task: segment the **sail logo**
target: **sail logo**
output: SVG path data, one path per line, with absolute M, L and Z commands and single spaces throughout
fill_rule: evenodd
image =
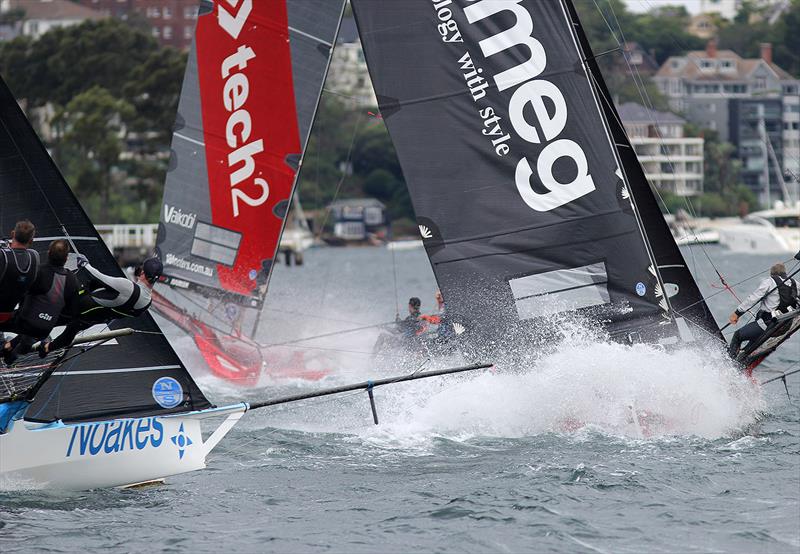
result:
M 194 443 L 186 432 L 185 432 L 183 423 L 181 423 L 177 434 L 173 435 L 170 439 L 173 444 L 178 448 L 179 459 L 182 459 L 185 453 L 185 449 L 192 445 Z
M 593 179 L 589 173 L 586 155 L 581 146 L 571 139 L 561 137 L 568 119 L 568 109 L 562 91 L 550 81 L 538 78 L 546 68 L 547 54 L 541 42 L 533 37 L 534 23 L 530 12 L 521 4 L 524 0 L 509 0 L 503 3 L 492 0 L 467 0 L 473 3 L 464 8 L 465 19 L 472 25 L 507 11 L 515 18 L 513 26 L 480 40 L 478 44 L 483 55 L 487 59 L 512 49 L 526 49 L 529 55 L 527 60 L 495 74 L 493 78 L 499 93 L 514 89 L 509 100 L 508 110 L 511 124 L 517 134 L 528 143 L 544 146 L 538 155 L 535 165 L 538 182 L 535 189 L 531 182 L 534 171 L 525 155 L 518 161 L 515 172 L 515 183 L 522 200 L 532 209 L 542 212 L 549 211 L 569 203 L 596 190 Z M 558 179 L 554 173 L 555 164 L 563 158 L 571 159 L 575 169 L 575 176 L 566 182 Z M 517 61 L 517 56 L 508 56 L 512 60 Z M 536 121 L 528 120 L 533 115 Z
M 149 447 L 157 448 L 162 444 L 164 436 L 163 424 L 155 417 L 149 418 L 121 420 L 110 422 L 83 424 L 74 427 L 66 453 L 66 457 L 81 456 L 95 456 L 101 454 L 110 454 L 128 451 L 140 451 Z
M 245 45 L 239 45 L 237 50 L 222 61 L 220 72 L 223 81 L 222 101 L 226 111 L 230 114 L 225 125 L 225 138 L 227 146 L 231 149 L 227 156 L 233 217 L 238 217 L 240 213 L 240 203 L 253 207 L 262 205 L 269 198 L 269 186 L 265 179 L 257 177 L 248 182 L 254 175 L 256 168 L 255 156 L 264 152 L 264 139 L 251 140 L 253 121 L 250 112 L 245 108 L 250 92 L 250 82 L 245 72 L 250 62 L 257 57 L 253 49 Z M 228 5 L 238 9 L 235 13 L 228 12 L 218 1 L 218 22 L 221 28 L 235 40 L 238 38 L 252 10 L 252 0 L 227 0 Z M 253 184 L 259 192 L 252 196 L 247 189 L 252 189 Z
M 176 407 L 182 402 L 184 398 L 182 386 L 177 380 L 171 377 L 161 377 L 154 382 L 152 389 L 152 395 L 154 399 L 162 408 L 169 409 Z
M 165 222 L 174 224 L 191 230 L 194 227 L 197 217 L 195 213 L 182 212 L 182 210 L 173 206 L 169 206 L 165 202 L 164 207 L 164 216 Z

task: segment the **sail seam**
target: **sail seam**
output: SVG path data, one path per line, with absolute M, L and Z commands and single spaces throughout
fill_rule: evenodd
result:
M 293 27 L 289 26 L 288 29 L 289 31 L 313 40 L 330 48 L 334 46 L 332 43 L 320 38 L 305 32 Z
M 596 287 L 599 285 L 607 285 L 609 280 L 604 280 L 606 281 L 601 281 L 578 285 L 570 287 L 539 293 L 523 296 L 514 299 L 518 301 L 533 298 L 546 296 L 551 295 L 556 295 L 564 292 L 590 287 Z
M 149 371 L 153 371 L 173 369 L 179 369 L 182 367 L 178 365 L 166 365 L 164 366 L 150 366 L 131 368 L 119 368 L 111 369 L 91 370 L 65 371 L 55 372 L 50 375 L 57 376 L 88 375 L 116 373 L 127 373 Z
M 198 145 L 198 146 L 205 147 L 205 143 L 201 141 L 196 140 L 181 134 L 177 132 L 174 132 L 173 136 L 180 138 L 188 142 Z

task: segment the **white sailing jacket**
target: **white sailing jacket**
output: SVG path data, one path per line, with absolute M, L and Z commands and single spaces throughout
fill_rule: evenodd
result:
M 746 312 L 748 308 L 758 302 L 756 313 L 764 311 L 770 313 L 778 307 L 780 300 L 779 292 L 774 280 L 771 276 L 762 280 L 757 289 L 742 302 L 737 308 L 737 313 L 742 314 Z M 792 279 L 785 279 L 785 284 L 792 285 Z M 766 293 L 771 290 L 768 294 Z

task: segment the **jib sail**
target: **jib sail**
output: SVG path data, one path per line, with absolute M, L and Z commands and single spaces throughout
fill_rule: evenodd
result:
M 194 46 L 190 53 L 173 140 L 170 170 L 167 177 L 157 245 L 169 284 L 176 287 L 197 289 L 209 296 L 223 296 L 244 305 L 259 306 L 278 244 L 301 159 L 320 95 L 345 0 L 278 0 L 234 3 L 218 1 L 201 4 Z
M 572 312 L 603 322 L 612 334 L 626 334 L 632 339 L 652 333 L 677 341 L 679 325 L 659 269 L 676 251 L 663 246 L 665 227 L 644 223 L 643 216 L 651 220 L 654 201 L 642 175 L 627 171 L 636 158 L 621 158 L 617 148 L 630 145 L 610 128 L 608 120 L 615 108 L 604 104 L 597 67 L 587 62 L 592 56 L 571 6 L 559 0 L 438 0 L 409 0 L 401 3 L 352 0 L 367 61 L 387 128 L 397 149 L 425 245 L 457 332 L 479 329 L 478 335 L 505 334 L 510 327 L 541 321 L 542 317 Z M 648 232 L 659 233 L 659 247 L 655 250 L 648 240 Z M 639 196 L 647 196 L 646 213 L 638 205 Z
M 145 314 L 137 318 L 128 318 L 111 323 L 111 328 L 130 327 L 140 332 L 129 336 L 123 336 L 73 357 L 58 366 L 41 388 L 26 413 L 26 419 L 41 421 L 63 420 L 68 421 L 159 415 L 203 409 L 210 405 L 150 316 Z M 31 127 L 6 84 L 0 79 L 0 222 L 0 228 L 8 232 L 19 219 L 30 219 L 36 227 L 35 247 L 44 255 L 50 240 L 67 237 L 94 267 L 107 274 L 119 276 L 123 274 Z M 26 398 L 25 387 L 31 385 L 29 368 L 23 367 L 0 370 L 0 399 Z

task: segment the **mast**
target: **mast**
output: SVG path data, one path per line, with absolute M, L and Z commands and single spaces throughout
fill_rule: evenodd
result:
M 616 154 L 621 159 L 631 194 L 644 227 L 648 247 L 654 254 L 661 280 L 672 285 L 678 292 L 668 297 L 668 291 L 664 290 L 679 329 L 683 329 L 686 320 L 702 332 L 720 341 L 724 340 L 714 317 L 707 305 L 664 218 L 656 197 L 632 146 L 614 105 L 611 96 L 585 34 L 582 29 L 577 13 L 572 2 L 564 0 L 574 23 L 576 35 L 586 55 L 585 60 L 595 78 L 592 82 L 599 94 L 606 122 L 610 127 L 614 139 Z
M 618 144 L 612 136 L 608 115 L 608 111 L 603 109 L 598 99 L 598 89 L 596 83 L 603 80 L 602 75 L 593 71 L 587 64 L 587 60 L 595 57 L 590 49 L 585 49 L 583 45 L 579 43 L 581 34 L 585 37 L 577 17 L 573 18 L 574 8 L 569 0 L 560 0 L 566 17 L 571 21 L 571 30 L 576 47 L 582 55 L 581 62 L 586 72 L 591 76 L 593 97 L 598 110 L 601 114 L 608 139 L 614 146 L 613 151 L 625 186 L 630 190 L 630 179 L 620 157 L 618 147 L 625 147 L 632 148 L 630 144 Z M 666 317 L 674 321 L 674 316 L 666 290 L 665 284 L 649 240 L 633 194 L 629 194 L 629 200 L 636 219 L 639 231 L 646 248 L 649 259 L 662 294 L 659 303 L 664 310 Z M 615 113 L 617 120 L 620 117 Z

